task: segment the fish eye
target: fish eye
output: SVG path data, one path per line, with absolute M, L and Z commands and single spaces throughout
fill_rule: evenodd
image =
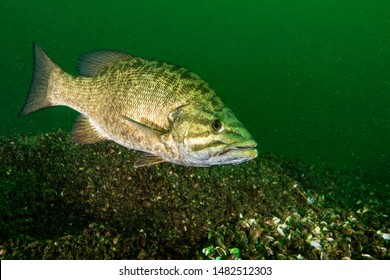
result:
M 221 121 L 217 119 L 213 121 L 211 127 L 212 125 L 212 129 L 217 132 L 221 132 L 223 130 L 223 126 Z

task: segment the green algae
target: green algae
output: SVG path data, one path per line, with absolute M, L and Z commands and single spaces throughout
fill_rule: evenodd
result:
M 5 259 L 359 259 L 390 259 L 389 241 L 383 235 L 390 232 L 388 215 L 390 186 L 385 184 L 369 184 L 356 175 L 344 175 L 334 171 L 316 167 L 300 162 L 288 161 L 274 155 L 262 155 L 257 159 L 241 165 L 218 166 L 210 168 L 189 168 L 166 163 L 145 168 L 134 169 L 133 165 L 139 154 L 110 142 L 94 145 L 77 145 L 71 142 L 69 134 L 60 132 L 51 134 L 5 137 L 0 138 L 0 228 L 0 258 Z

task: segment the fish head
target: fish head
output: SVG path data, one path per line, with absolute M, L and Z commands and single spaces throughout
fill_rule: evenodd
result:
M 200 104 L 193 104 L 182 106 L 170 114 L 169 119 L 171 129 L 171 133 L 182 156 L 185 160 L 185 165 L 194 166 L 206 166 L 228 164 L 239 164 L 250 160 L 256 158 L 258 154 L 256 148 L 257 144 L 249 133 L 242 124 L 235 116 L 231 110 L 220 102 L 218 106 L 210 106 L 210 103 Z

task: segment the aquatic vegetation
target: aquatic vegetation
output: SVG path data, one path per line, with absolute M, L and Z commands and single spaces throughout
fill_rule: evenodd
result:
M 389 185 L 369 185 L 356 176 L 349 176 L 311 166 L 301 162 L 288 161 L 274 155 L 263 155 L 256 160 L 238 166 L 219 166 L 211 168 L 196 168 L 179 166 L 168 163 L 135 170 L 132 164 L 139 154 L 112 143 L 104 143 L 82 147 L 71 143 L 70 135 L 60 132 L 49 134 L 0 138 L 0 245 L 0 258 L 5 259 L 386 259 L 390 258 L 389 241 L 390 223 L 386 212 L 389 207 Z

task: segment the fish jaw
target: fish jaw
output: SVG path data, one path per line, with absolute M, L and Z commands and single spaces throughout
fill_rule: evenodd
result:
M 239 142 L 224 146 L 216 147 L 215 151 L 210 152 L 211 157 L 208 159 L 209 165 L 217 165 L 234 164 L 238 164 L 246 162 L 256 158 L 258 156 L 258 152 L 256 148 L 258 144 L 252 139 L 243 142 Z
M 258 156 L 258 152 L 256 148 L 257 144 L 254 140 L 250 140 L 242 143 L 237 143 L 230 145 L 216 156 L 225 163 L 229 164 L 237 164 L 248 161 L 257 157 Z

